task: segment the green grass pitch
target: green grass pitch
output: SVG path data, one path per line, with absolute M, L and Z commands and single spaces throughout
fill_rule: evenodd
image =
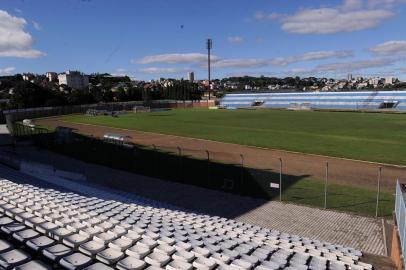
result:
M 353 112 L 288 111 L 276 110 L 219 110 L 197 109 L 188 110 L 179 109 L 163 112 L 131 114 L 131 113 L 114 118 L 110 116 L 101 116 L 93 117 L 77 115 L 62 117 L 66 121 L 153 132 L 206 139 L 239 144 L 317 154 L 336 157 L 340 157 L 402 165 L 406 165 L 406 114 L 361 113 Z

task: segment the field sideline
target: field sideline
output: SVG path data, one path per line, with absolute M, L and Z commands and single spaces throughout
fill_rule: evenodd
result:
M 75 123 L 80 123 L 143 131 L 154 132 L 246 145 L 337 157 L 400 165 L 406 165 L 406 114 L 355 113 L 351 112 L 288 111 L 276 110 L 235 110 L 179 109 L 165 112 L 130 114 L 122 115 L 117 118 L 106 116 L 91 117 L 80 115 L 63 116 L 59 120 Z

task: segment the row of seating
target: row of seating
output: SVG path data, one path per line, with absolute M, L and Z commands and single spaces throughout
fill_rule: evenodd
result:
M 372 265 L 361 262 L 362 253 L 354 249 L 289 234 L 219 217 L 185 212 L 180 210 L 148 206 L 144 204 L 130 203 L 79 195 L 75 193 L 40 187 L 28 184 L 19 184 L 6 180 L 0 180 L 0 228 L 7 242 L 3 242 L 5 249 L 0 249 L 0 266 L 6 269 L 37 269 L 63 268 L 68 269 L 261 269 L 359 269 L 368 270 L 373 269 Z M 16 242 L 18 249 L 12 249 L 10 242 Z M 18 248 L 31 251 L 31 256 Z

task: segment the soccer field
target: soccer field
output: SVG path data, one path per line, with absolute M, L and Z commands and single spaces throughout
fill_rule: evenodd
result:
M 402 165 L 406 165 L 406 114 L 363 113 L 351 112 L 290 111 L 274 110 L 235 110 L 180 109 L 162 112 L 119 115 L 118 119 L 110 116 L 89 116 L 77 115 L 63 116 L 61 120 L 71 122 L 106 126 L 125 129 L 145 131 L 199 138 L 239 144 L 332 156 Z

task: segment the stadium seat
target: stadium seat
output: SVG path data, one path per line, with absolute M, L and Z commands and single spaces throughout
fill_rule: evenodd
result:
M 89 196 L 26 184 L 20 184 L 5 180 L 0 180 L 0 232 L 19 246 L 24 246 L 24 251 L 15 249 L 14 245 L 5 240 L 0 240 L 0 267 L 7 269 L 52 269 L 45 262 L 50 261 L 67 269 L 189 269 L 202 269 L 329 269 L 344 270 L 352 269 L 373 270 L 372 265 L 361 262 L 362 252 L 351 248 L 279 232 L 223 218 L 188 212 L 150 200 L 138 197 L 130 202 L 130 195 L 85 185 L 80 183 L 67 182 L 70 188 L 83 192 Z M 96 198 L 98 194 L 103 194 L 107 199 Z

